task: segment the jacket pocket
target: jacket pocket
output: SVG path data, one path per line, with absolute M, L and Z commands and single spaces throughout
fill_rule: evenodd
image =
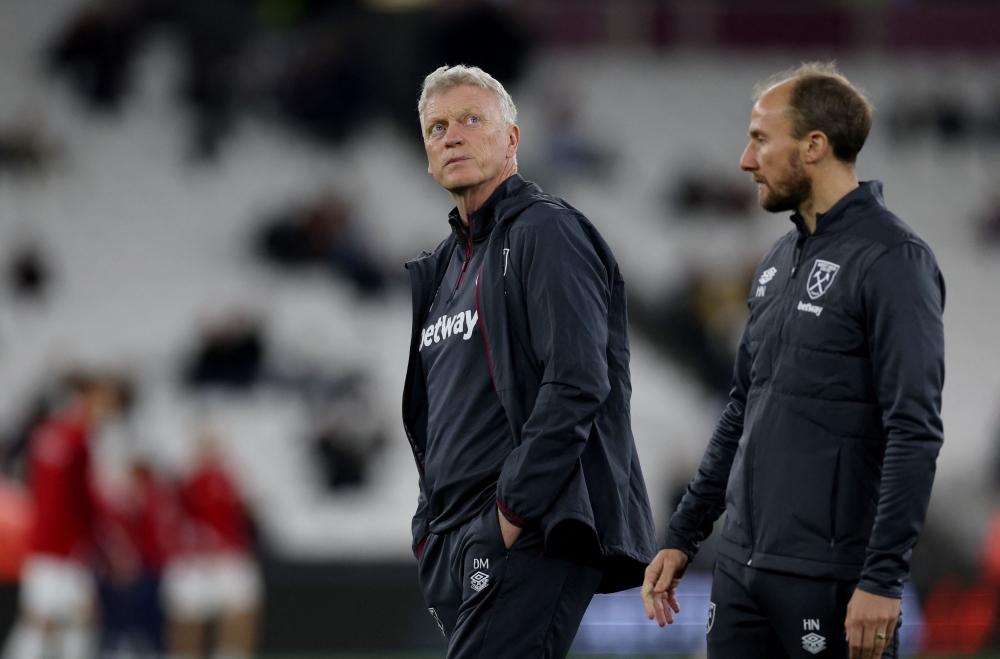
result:
M 863 564 L 877 510 L 881 477 L 881 458 L 886 443 L 874 440 L 852 438 L 845 441 L 841 450 L 834 522 L 836 546 L 832 560 L 839 563 Z
M 765 422 L 754 431 L 753 480 L 751 485 L 752 507 L 750 513 L 754 522 L 755 548 L 765 553 L 821 561 L 830 560 L 834 530 L 840 444 L 839 439 L 785 406 L 774 405 Z

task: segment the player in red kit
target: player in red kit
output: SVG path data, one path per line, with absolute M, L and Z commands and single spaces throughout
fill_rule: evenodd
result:
M 28 480 L 34 511 L 34 519 L 29 536 L 28 556 L 21 574 L 20 618 L 8 641 L 3 659 L 39 659 L 44 656 L 65 659 L 83 659 L 91 653 L 95 612 L 95 583 L 88 562 L 94 547 L 93 524 L 100 499 L 96 494 L 91 475 L 89 441 L 91 434 L 123 409 L 126 396 L 125 386 L 111 378 L 75 376 L 68 380 L 69 395 L 66 403 L 35 430 L 30 441 L 28 456 Z
M 177 659 L 190 659 L 200 655 L 207 622 L 218 617 L 217 648 L 213 656 L 223 659 L 248 659 L 253 653 L 262 592 L 262 580 L 252 549 L 248 520 L 239 494 L 223 463 L 214 440 L 206 435 L 201 441 L 199 458 L 193 470 L 183 482 L 182 495 L 193 545 L 169 563 L 165 569 L 162 583 L 170 629 L 168 643 L 171 656 Z

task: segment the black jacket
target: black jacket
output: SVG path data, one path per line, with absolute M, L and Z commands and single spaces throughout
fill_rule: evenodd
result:
M 476 277 L 478 315 L 497 392 L 510 423 L 514 445 L 497 483 L 497 503 L 510 521 L 525 526 L 538 526 L 545 535 L 547 553 L 586 556 L 605 572 L 600 593 L 620 590 L 641 584 L 644 568 L 655 552 L 655 534 L 648 498 L 630 426 L 629 344 L 624 283 L 613 254 L 592 224 L 578 211 L 516 175 L 504 182 L 490 199 L 495 204 L 483 265 Z M 425 253 L 408 264 L 413 290 L 413 333 L 403 399 L 403 422 L 420 472 L 423 468 L 427 418 L 425 381 L 418 346 L 427 310 L 454 249 L 462 248 L 454 235 L 441 243 L 432 255 Z M 418 507 L 413 522 L 414 549 L 427 534 L 428 504 L 423 476 Z
M 810 236 L 798 216 L 792 218 L 797 226 L 774 245 L 758 266 L 749 300 L 750 316 L 738 351 L 731 400 L 721 418 L 696 475 L 670 523 L 664 545 L 693 555 L 724 509 L 728 513 L 719 543 L 719 552 L 754 567 L 816 577 L 858 580 L 863 591 L 898 598 L 909 571 L 909 559 L 924 522 L 943 433 L 940 410 L 944 371 L 943 313 L 945 284 L 930 248 L 905 224 L 885 208 L 880 182 L 865 182 L 817 219 L 816 231 Z

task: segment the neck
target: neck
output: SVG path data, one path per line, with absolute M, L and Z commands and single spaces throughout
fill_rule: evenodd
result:
M 857 176 L 853 166 L 842 166 L 838 163 L 832 166 L 831 171 L 819 173 L 814 177 L 812 183 L 813 187 L 811 196 L 799 207 L 798 211 L 804 222 L 810 234 L 815 233 L 818 214 L 825 213 L 846 195 L 859 187 Z
M 517 173 L 516 161 L 509 159 L 502 170 L 495 176 L 477 185 L 450 191 L 464 226 L 469 226 L 469 214 L 480 208 L 490 197 L 502 183 L 512 176 Z

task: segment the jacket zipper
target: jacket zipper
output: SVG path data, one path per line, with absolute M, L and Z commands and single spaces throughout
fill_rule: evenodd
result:
M 403 423 L 404 431 L 408 440 L 419 472 L 422 477 L 426 474 L 422 460 L 418 457 L 418 453 L 416 443 L 412 435 L 404 414 Z
M 484 266 L 481 265 L 476 277 L 475 290 L 475 299 L 478 322 L 486 350 L 487 362 L 495 392 L 499 395 L 494 372 L 486 330 L 482 310 L 481 312 L 479 293 L 482 268 Z
M 802 239 L 797 241 L 794 257 L 794 261 L 790 276 L 791 280 L 795 278 L 800 265 L 802 256 L 804 253 L 804 248 L 810 236 L 807 236 Z
M 462 233 L 460 226 L 458 229 L 458 233 L 466 249 L 466 257 L 462 267 L 455 291 L 459 290 L 466 274 L 467 268 L 472 256 L 473 251 L 472 228 L 470 219 L 469 232 L 469 236 L 468 241 Z
M 751 555 L 747 562 L 747 566 L 752 566 L 752 559 L 756 543 L 755 534 L 753 492 L 753 484 L 755 451 L 755 447 L 749 446 L 748 456 L 749 460 L 748 468 L 749 476 L 747 480 L 748 521 L 749 523 Z

